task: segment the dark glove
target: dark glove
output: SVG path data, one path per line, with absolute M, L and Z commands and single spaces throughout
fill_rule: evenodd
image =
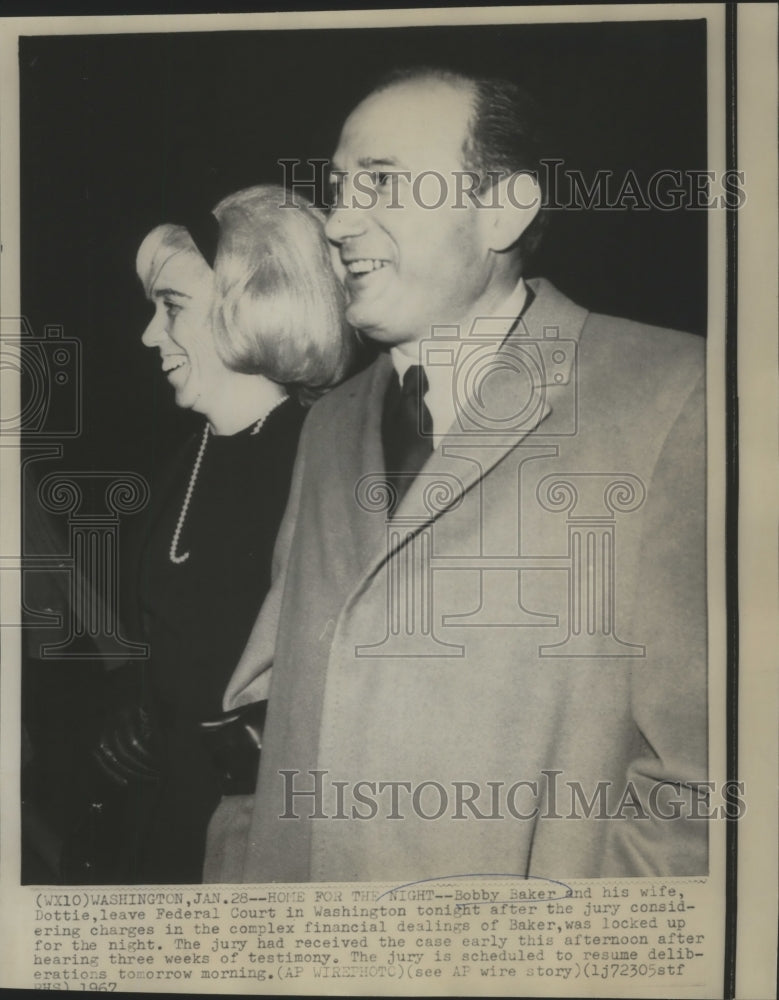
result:
M 255 788 L 267 706 L 267 701 L 259 701 L 224 713 L 216 718 L 199 722 L 199 730 L 213 762 L 222 777 L 223 794 L 251 794 Z
M 154 782 L 160 777 L 160 731 L 154 697 L 150 687 L 147 663 L 127 663 L 107 673 L 107 690 L 105 712 L 97 741 L 89 753 L 101 773 L 114 784 L 121 787 L 140 782 Z
M 105 884 L 133 882 L 133 860 L 138 846 L 142 841 L 148 810 L 160 792 L 159 771 L 155 763 L 155 737 L 150 717 L 142 706 L 119 707 L 107 719 L 97 744 L 89 752 L 90 761 L 85 778 L 88 789 L 77 821 L 64 837 L 60 859 L 60 881 L 66 884 Z
M 66 884 L 120 884 L 133 881 L 133 860 L 142 836 L 148 810 L 160 791 L 160 772 L 159 729 L 150 693 L 145 664 L 130 663 L 107 672 L 104 713 L 97 740 L 87 751 L 87 764 L 84 775 L 84 795 L 75 821 L 64 837 L 60 861 L 60 881 Z
M 108 718 L 96 746 L 92 751 L 92 756 L 105 775 L 118 785 L 126 786 L 130 783 L 156 781 L 159 777 L 157 736 L 151 712 L 140 704 L 120 706 Z

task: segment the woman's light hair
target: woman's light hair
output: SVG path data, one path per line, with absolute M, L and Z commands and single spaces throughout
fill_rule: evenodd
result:
M 354 338 L 345 321 L 342 287 L 332 271 L 328 244 L 324 235 L 324 216 L 308 202 L 276 185 L 261 185 L 227 196 L 213 209 L 221 228 L 215 267 L 214 332 L 219 353 L 230 368 L 243 373 L 261 373 L 277 382 L 303 390 L 322 390 L 339 382 L 345 375 L 353 356 Z
M 344 318 L 343 290 L 332 269 L 322 213 L 302 197 L 275 185 L 261 185 L 234 193 L 221 200 L 213 211 L 219 223 L 219 241 L 214 265 L 215 277 L 212 323 L 217 350 L 228 368 L 244 374 L 261 374 L 296 391 L 303 402 L 310 402 L 322 391 L 340 382 L 347 374 L 355 352 L 355 339 Z M 156 227 L 145 237 L 137 253 L 136 269 L 148 298 L 163 266 L 175 253 L 200 253 L 185 226 L 168 224 Z
M 182 252 L 198 254 L 196 246 L 187 229 L 181 225 L 163 224 L 150 231 L 140 245 L 136 257 L 136 271 L 142 283 L 146 297 L 151 298 L 152 290 L 157 277 L 168 260 L 173 256 Z

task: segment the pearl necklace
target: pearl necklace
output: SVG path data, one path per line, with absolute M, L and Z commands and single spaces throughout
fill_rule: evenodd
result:
M 172 563 L 179 565 L 187 561 L 191 553 L 187 552 L 177 556 L 178 545 L 205 452 L 211 428 L 210 422 L 206 421 L 200 445 L 191 474 L 188 486 L 169 549 L 169 558 Z M 273 404 L 267 412 L 255 423 L 250 432 L 251 435 L 257 435 L 270 415 L 289 397 L 285 394 Z

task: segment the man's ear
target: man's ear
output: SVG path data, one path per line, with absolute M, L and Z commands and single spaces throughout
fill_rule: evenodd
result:
M 517 241 L 536 217 L 541 207 L 542 193 L 536 178 L 529 172 L 522 171 L 514 173 L 496 183 L 490 190 L 482 196 L 479 211 L 485 248 L 498 252 L 505 251 Z

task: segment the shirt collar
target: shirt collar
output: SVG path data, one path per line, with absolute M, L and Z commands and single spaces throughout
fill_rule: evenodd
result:
M 488 317 L 479 317 L 492 320 L 491 329 L 496 339 L 500 338 L 501 343 L 510 331 L 524 308 L 528 293 L 528 288 L 521 275 L 514 289 Z M 401 382 L 408 368 L 415 364 L 421 363 L 418 341 L 405 345 L 393 346 L 390 351 L 392 362 Z M 505 330 L 503 324 L 501 320 L 505 320 Z
M 425 400 L 431 413 L 434 429 L 434 440 L 436 446 L 455 418 L 455 405 L 452 388 L 452 369 L 446 366 L 433 366 L 425 369 L 429 387 Z M 514 289 L 489 316 L 480 317 L 480 321 L 490 320 L 490 336 L 495 338 L 495 351 L 513 328 L 527 301 L 528 288 L 521 276 Z M 421 363 L 419 344 L 415 342 L 410 344 L 392 347 L 390 351 L 392 362 L 401 384 L 406 372 L 412 365 Z

